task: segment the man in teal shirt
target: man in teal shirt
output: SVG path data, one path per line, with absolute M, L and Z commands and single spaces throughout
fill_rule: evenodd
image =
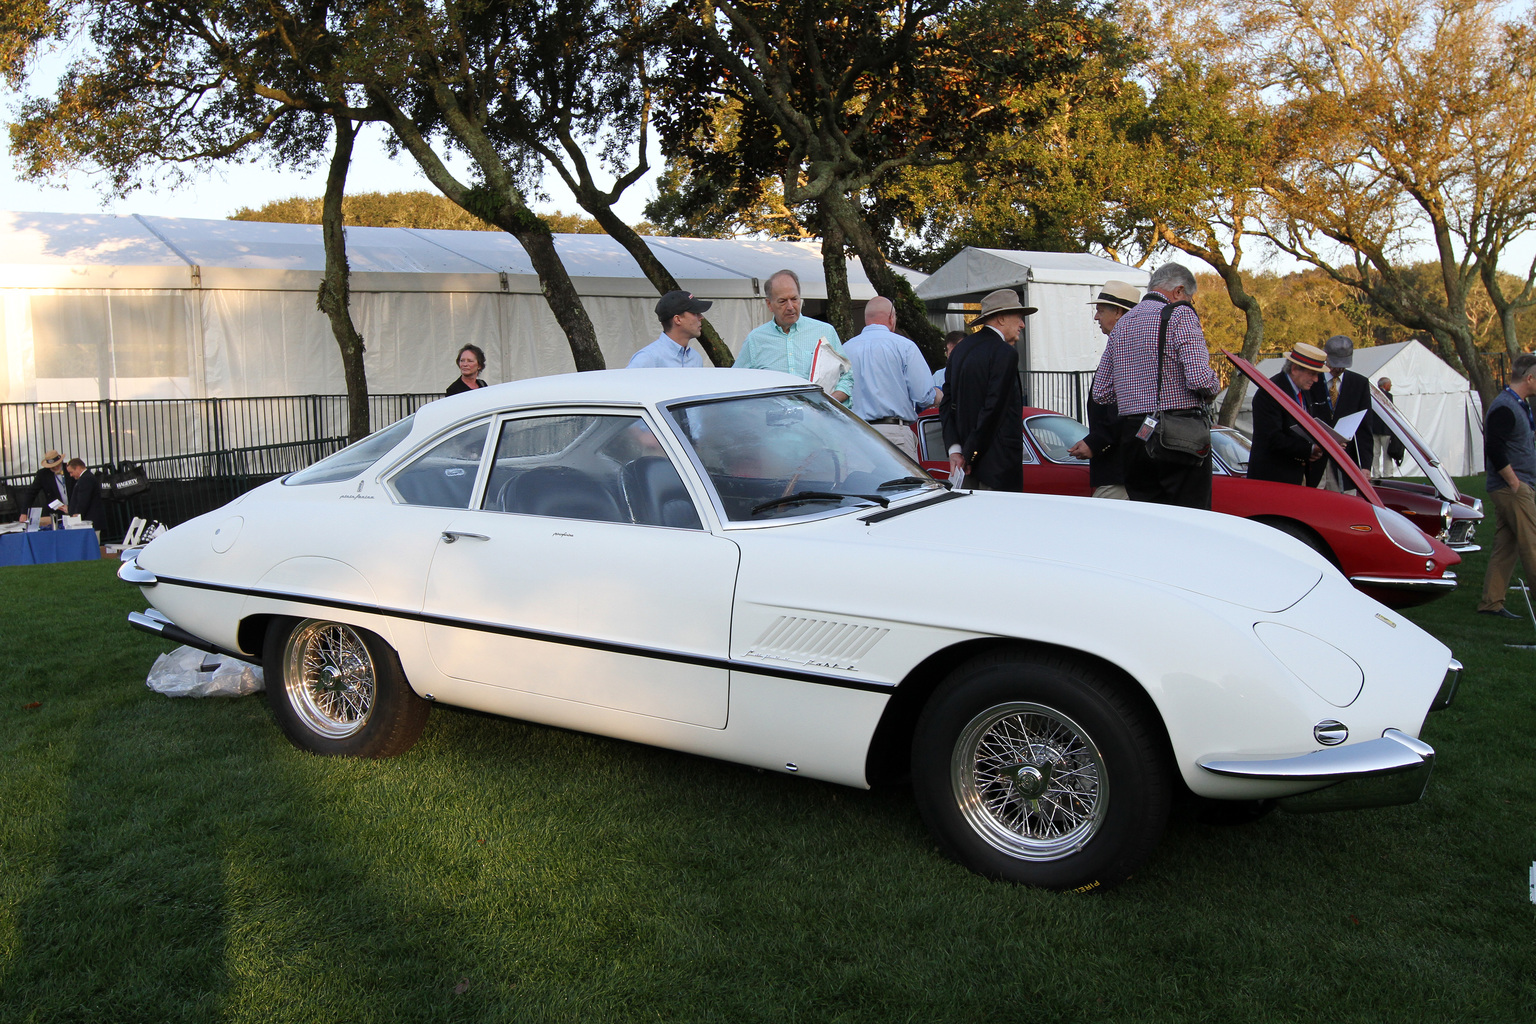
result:
M 830 324 L 801 315 L 802 303 L 798 276 L 791 270 L 785 269 L 772 274 L 766 281 L 767 304 L 773 319 L 749 333 L 735 362 L 736 367 L 774 370 L 789 373 L 809 380 L 817 342 L 824 337 L 835 352 L 842 354 L 840 339 Z M 844 371 L 830 395 L 846 405 L 853 391 L 854 381 L 851 371 Z

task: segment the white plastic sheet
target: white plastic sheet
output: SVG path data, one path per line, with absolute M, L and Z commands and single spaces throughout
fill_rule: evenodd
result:
M 158 656 L 149 673 L 146 683 L 151 690 L 172 697 L 242 696 L 261 691 L 264 687 L 261 668 L 239 660 L 182 646 L 171 652 Z

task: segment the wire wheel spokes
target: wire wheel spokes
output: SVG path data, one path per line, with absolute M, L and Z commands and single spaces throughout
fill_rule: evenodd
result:
M 1082 848 L 1097 832 L 1107 807 L 1108 783 L 1102 755 L 1088 733 L 1064 713 L 1035 703 L 1017 702 L 990 707 L 977 715 L 962 730 L 951 757 L 951 783 L 963 817 L 985 841 L 1002 852 L 1028 860 L 1055 860 Z
M 284 671 L 285 690 L 296 713 L 306 727 L 327 738 L 340 739 L 353 735 L 366 725 L 377 694 L 377 675 L 371 655 L 357 632 L 343 624 L 311 620 L 302 623 L 295 629 L 287 644 Z

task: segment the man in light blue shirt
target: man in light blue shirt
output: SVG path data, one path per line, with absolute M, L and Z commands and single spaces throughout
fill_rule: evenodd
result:
M 658 300 L 655 311 L 664 330 L 659 338 L 634 354 L 625 368 L 697 368 L 705 365 L 701 354 L 690 346 L 690 341 L 702 336 L 702 313 L 712 307 L 712 301 L 696 299 L 691 293 L 676 289 L 665 294 Z
M 911 428 L 919 410 L 933 404 L 935 391 L 929 370 L 914 342 L 895 333 L 896 316 L 892 300 L 877 296 L 866 303 L 864 331 L 843 346 L 859 384 L 852 405 L 852 411 L 916 461 L 918 457 L 914 434 Z
M 775 272 L 766 281 L 767 304 L 773 319 L 749 333 L 735 362 L 736 367 L 777 370 L 810 380 L 812 364 L 818 341 L 824 338 L 835 353 L 843 354 L 840 340 L 834 328 L 829 324 L 801 315 L 802 303 L 798 276 L 790 269 Z M 846 405 L 854 390 L 854 373 L 845 370 L 830 395 Z

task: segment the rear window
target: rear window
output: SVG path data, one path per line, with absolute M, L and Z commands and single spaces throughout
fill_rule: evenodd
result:
M 288 485 L 300 485 L 339 482 L 358 476 L 378 461 L 410 432 L 414 416 L 409 416 L 345 448 L 286 478 L 284 483 Z

